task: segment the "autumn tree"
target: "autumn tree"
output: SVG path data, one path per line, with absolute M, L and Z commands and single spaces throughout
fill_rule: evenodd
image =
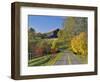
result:
M 71 47 L 73 52 L 79 54 L 83 56 L 87 55 L 87 34 L 84 32 L 82 32 L 78 35 L 73 37 L 71 41 Z

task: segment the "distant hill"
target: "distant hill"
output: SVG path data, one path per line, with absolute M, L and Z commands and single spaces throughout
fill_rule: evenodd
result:
M 37 34 L 33 28 L 30 28 L 28 31 L 29 36 L 33 36 L 35 38 L 41 38 L 42 39 L 49 38 L 47 39 L 52 38 L 57 38 L 58 36 L 57 35 L 60 30 L 61 29 L 56 29 L 49 32 L 43 33 L 40 32 L 38 33 Z
M 43 33 L 45 34 L 47 38 L 57 38 L 58 36 L 57 35 L 60 29 L 56 29 L 52 31 L 47 33 Z

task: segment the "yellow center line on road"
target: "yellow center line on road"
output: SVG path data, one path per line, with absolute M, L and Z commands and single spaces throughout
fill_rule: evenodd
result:
M 68 56 L 68 64 L 72 64 L 70 56 Z

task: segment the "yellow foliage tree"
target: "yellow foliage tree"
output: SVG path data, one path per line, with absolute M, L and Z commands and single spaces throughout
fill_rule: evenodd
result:
M 78 35 L 73 37 L 71 41 L 71 47 L 72 51 L 78 54 L 80 54 L 84 56 L 87 55 L 87 37 L 85 32 L 82 32 Z
M 57 40 L 53 40 L 52 44 L 51 49 L 54 49 L 56 52 L 57 48 Z

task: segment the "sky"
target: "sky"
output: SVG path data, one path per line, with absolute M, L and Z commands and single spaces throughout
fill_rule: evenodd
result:
M 49 32 L 58 28 L 62 28 L 64 23 L 64 21 L 66 17 L 58 16 L 41 16 L 33 15 L 29 15 L 28 18 L 28 27 L 30 28 L 34 28 L 36 32 L 41 32 L 42 33 Z

